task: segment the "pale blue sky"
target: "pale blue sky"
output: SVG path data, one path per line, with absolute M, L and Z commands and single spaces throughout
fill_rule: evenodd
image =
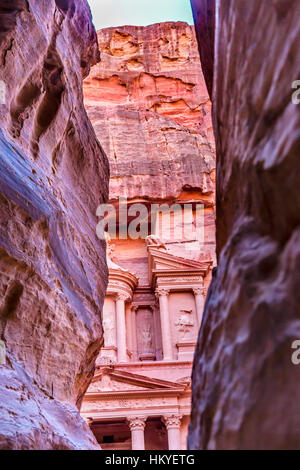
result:
M 193 21 L 190 0 L 88 0 L 92 11 L 94 24 L 97 30 L 103 28 L 113 26 L 131 25 L 144 26 L 165 21 L 183 21 L 193 25 Z

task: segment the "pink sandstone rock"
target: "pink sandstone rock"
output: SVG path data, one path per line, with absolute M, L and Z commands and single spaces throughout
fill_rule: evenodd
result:
M 181 22 L 167 22 L 144 27 L 126 26 L 104 29 L 97 32 L 102 61 L 93 67 L 84 84 L 85 105 L 97 135 L 110 161 L 110 201 L 116 201 L 119 196 L 127 197 L 129 202 L 144 201 L 150 209 L 150 203 L 167 203 L 196 201 L 205 204 L 205 228 L 206 244 L 201 254 L 194 252 L 195 257 L 207 260 L 215 259 L 215 191 L 215 147 L 211 119 L 211 106 L 200 64 L 194 27 Z M 131 240 L 130 246 L 127 240 L 115 240 L 116 261 L 123 267 L 137 273 L 141 284 L 147 284 L 148 273 L 147 262 L 147 251 L 144 240 Z M 180 244 L 171 247 L 175 255 L 185 255 Z
M 130 204 L 139 202 L 150 211 L 152 203 L 203 203 L 205 207 L 204 216 L 205 239 L 200 249 L 188 250 L 195 239 L 179 235 L 175 240 L 166 233 L 166 224 L 162 224 L 162 234 L 155 227 L 148 237 L 119 239 L 112 236 L 108 244 L 109 283 L 103 310 L 104 345 L 98 357 L 95 375 L 82 403 L 81 414 L 88 422 L 102 448 L 108 450 L 138 450 L 185 449 L 190 410 L 192 360 L 206 293 L 215 259 L 215 229 L 214 216 L 215 158 L 211 119 L 211 106 L 200 64 L 194 28 L 184 23 L 168 23 L 143 27 L 126 26 L 101 30 L 98 35 L 102 61 L 94 67 L 84 83 L 85 104 L 97 135 L 109 158 L 111 170 L 110 199 L 116 205 L 119 196 L 127 197 Z M 182 226 L 182 220 L 177 219 L 178 226 Z
M 208 296 L 194 364 L 192 421 L 190 426 L 189 445 L 190 449 L 299 449 L 300 408 L 299 399 L 300 368 L 291 362 L 293 340 L 300 338 L 299 258 L 300 254 L 300 207 L 299 184 L 300 179 L 299 148 L 300 108 L 292 103 L 292 83 L 300 78 L 300 22 L 300 3 L 287 0 L 270 2 L 235 0 L 216 0 L 216 22 L 213 105 L 214 128 L 217 144 L 217 244 L 218 266 Z M 214 1 L 193 0 L 197 30 L 211 30 L 212 17 L 203 26 L 202 19 L 208 17 L 206 9 L 214 10 Z M 209 64 L 203 63 L 204 70 L 209 71 Z
M 92 434 L 78 413 L 78 408 L 93 375 L 95 361 L 102 342 L 102 333 L 100 316 L 107 280 L 104 245 L 96 238 L 96 207 L 106 199 L 108 191 L 108 164 L 83 107 L 82 80 L 99 58 L 96 34 L 92 25 L 89 9 L 85 0 L 54 0 L 43 2 L 36 0 L 14 0 L 0 3 L 0 78 L 1 92 L 0 115 L 0 220 L 0 334 L 1 338 L 0 391 L 0 449 L 94 449 L 99 448 Z
M 148 27 L 125 26 L 98 31 L 98 38 L 101 55 L 101 62 L 93 67 L 84 84 L 85 105 L 98 137 L 109 158 L 111 167 L 110 198 L 114 199 L 121 194 L 131 199 L 143 196 L 154 199 L 178 198 L 184 187 L 197 190 L 202 193 L 202 197 L 214 200 L 214 145 L 211 120 L 211 107 L 200 65 L 194 28 L 184 23 L 159 23 Z

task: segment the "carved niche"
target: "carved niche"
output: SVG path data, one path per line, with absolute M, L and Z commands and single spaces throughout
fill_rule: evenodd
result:
M 114 346 L 116 346 L 116 332 L 115 309 L 115 304 L 113 300 L 107 299 L 106 299 L 104 304 L 103 313 L 103 319 L 104 341 L 104 346 L 107 348 Z
M 176 327 L 178 332 L 178 336 L 180 341 L 184 341 L 191 340 L 192 338 L 195 323 L 194 319 L 193 310 L 185 310 L 183 309 L 179 311 L 175 324 Z
M 144 361 L 149 360 L 155 360 L 156 358 L 155 349 L 156 351 L 155 343 L 154 324 L 153 311 L 151 307 L 144 306 L 137 309 L 137 318 L 136 316 L 137 332 L 138 354 L 140 360 Z

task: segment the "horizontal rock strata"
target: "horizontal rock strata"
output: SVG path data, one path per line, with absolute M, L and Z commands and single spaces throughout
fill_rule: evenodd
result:
M 91 120 L 101 143 L 109 158 L 111 167 L 110 198 L 114 199 L 121 194 L 131 199 L 142 197 L 165 199 L 178 197 L 184 186 L 198 189 L 204 196 L 214 195 L 214 143 L 211 120 L 211 106 L 200 65 L 194 28 L 184 23 L 167 22 L 145 27 L 126 26 L 106 29 L 98 31 L 98 38 L 101 55 L 101 62 L 93 67 L 89 76 L 84 83 L 85 103 Z
M 205 241 L 200 252 L 186 250 L 183 242 L 169 244 L 168 248 L 174 255 L 206 260 L 215 260 L 215 149 L 211 118 L 211 105 L 201 67 L 194 28 L 182 22 L 166 22 L 145 27 L 127 26 L 103 29 L 97 32 L 102 61 L 93 67 L 84 84 L 85 105 L 97 135 L 109 159 L 111 171 L 110 186 L 110 200 L 117 205 L 118 196 L 127 197 L 130 203 L 143 202 L 150 212 L 152 203 L 160 204 L 164 203 L 185 202 L 203 203 L 205 207 Z M 147 252 L 144 240 L 116 240 L 114 258 L 119 265 L 136 273 L 139 278 L 139 285 L 148 285 Z
M 100 316 L 107 280 L 104 245 L 96 238 L 96 207 L 106 199 L 108 191 L 108 163 L 88 119 L 83 105 L 82 80 L 99 58 L 97 40 L 86 0 L 61 0 L 42 2 L 38 0 L 13 0 L 9 2 L 0 1 L 0 126 L 0 322 L 1 356 L 0 375 L 0 449 L 87 449 L 98 448 L 97 443 L 78 413 L 82 397 L 93 375 L 94 365 L 102 340 L 102 333 Z

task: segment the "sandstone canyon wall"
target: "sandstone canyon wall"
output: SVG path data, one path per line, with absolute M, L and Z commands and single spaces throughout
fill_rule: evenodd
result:
M 215 148 L 211 118 L 211 105 L 200 64 L 199 55 L 194 27 L 182 22 L 165 22 L 144 27 L 126 26 L 98 30 L 98 40 L 102 60 L 93 67 L 84 84 L 85 105 L 98 137 L 109 159 L 111 172 L 110 185 L 110 200 L 116 203 L 119 196 L 127 197 L 129 202 L 157 203 L 196 202 L 203 203 L 205 207 L 205 243 L 201 253 L 185 251 L 181 244 L 167 245 L 172 254 L 206 260 L 214 260 L 215 256 L 215 192 Z M 137 273 L 141 285 L 148 284 L 147 249 L 144 240 L 131 241 L 130 251 L 128 241 L 116 240 L 115 255 L 118 264 Z
M 292 103 L 292 82 L 300 79 L 300 3 L 291 1 L 229 0 L 216 0 L 216 15 L 213 108 L 214 127 L 217 147 L 217 243 L 218 265 L 208 296 L 194 364 L 193 379 L 193 406 L 188 447 L 197 449 L 299 449 L 300 409 L 298 396 L 299 392 L 300 368 L 291 362 L 293 340 L 300 338 L 299 258 L 300 254 L 300 206 L 299 185 L 300 177 L 299 148 L 300 108 Z M 214 10 L 214 1 L 193 0 L 197 30 L 211 30 L 211 25 L 202 24 L 203 19 L 211 23 L 206 9 Z
M 108 249 L 109 283 L 103 311 L 104 345 L 99 356 L 93 381 L 85 396 L 81 410 L 103 449 L 135 450 L 186 449 L 191 397 L 190 380 L 193 356 L 205 298 L 215 257 L 215 149 L 211 118 L 211 104 L 201 68 L 194 27 L 182 22 L 166 22 L 145 27 L 125 26 L 105 29 L 97 32 L 102 61 L 93 67 L 84 84 L 85 105 L 97 135 L 110 161 L 110 203 L 118 207 L 118 196 L 127 197 L 129 210 L 137 211 L 137 203 L 149 230 L 140 237 L 119 237 L 120 232 L 112 233 Z M 182 207 L 187 202 L 194 211 L 199 202 L 204 204 L 204 239 L 198 246 L 195 233 L 179 233 L 183 225 Z M 158 216 L 150 232 L 149 213 L 155 204 L 169 207 L 174 203 L 180 208 L 171 222 L 173 233 L 167 234 L 168 223 Z M 123 228 L 131 225 L 138 214 L 128 213 L 127 223 L 118 219 Z M 187 227 L 191 229 L 192 223 L 186 222 Z
M 0 78 L 1 82 L 0 129 L 0 269 L 1 273 L 0 286 L 1 297 L 0 314 L 1 357 L 0 374 L 0 449 L 88 449 L 99 448 L 93 436 L 79 415 L 77 408 L 93 375 L 95 359 L 100 348 L 102 335 L 100 315 L 107 281 L 107 270 L 103 245 L 96 239 L 96 207 L 108 197 L 108 164 L 83 107 L 82 80 L 99 58 L 96 34 L 93 27 L 89 9 L 85 0 L 0 0 Z

